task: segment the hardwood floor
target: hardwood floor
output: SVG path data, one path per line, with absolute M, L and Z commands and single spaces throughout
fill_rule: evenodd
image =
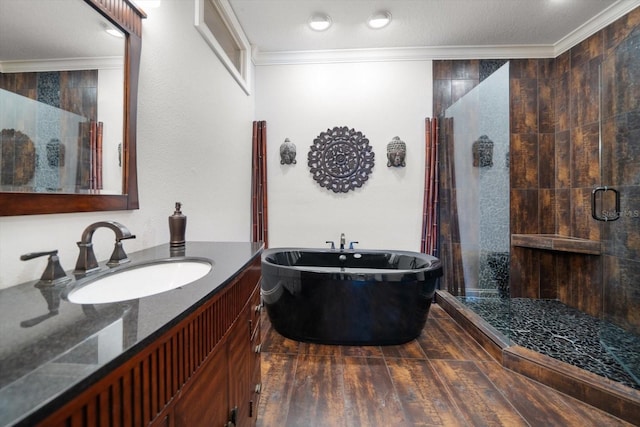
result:
M 400 346 L 370 347 L 330 346 L 296 342 L 283 337 L 273 330 L 264 310 L 262 320 L 262 391 L 257 420 L 257 427 L 286 427 L 469 426 L 628 426 L 632 425 L 606 413 L 502 367 L 487 353 L 439 306 L 433 304 L 425 329 L 416 340 Z

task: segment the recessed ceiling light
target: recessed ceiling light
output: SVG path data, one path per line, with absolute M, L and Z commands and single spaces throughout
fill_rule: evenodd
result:
M 309 18 L 308 23 L 311 29 L 315 31 L 325 31 L 331 26 L 332 22 L 331 18 L 325 14 L 314 14 Z
M 367 23 L 368 26 L 373 29 L 378 29 L 382 28 L 386 26 L 390 23 L 391 19 L 391 14 L 386 11 L 381 11 L 375 13 L 368 18 Z

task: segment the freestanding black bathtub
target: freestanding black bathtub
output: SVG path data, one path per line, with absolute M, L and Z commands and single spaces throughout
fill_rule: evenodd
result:
M 326 344 L 353 345 L 383 345 L 400 344 L 416 338 L 424 327 L 435 291 L 437 279 L 443 274 L 440 260 L 427 254 L 403 251 L 363 250 L 334 250 L 291 248 L 271 248 L 262 253 L 262 274 L 261 293 L 272 327 L 282 335 L 293 340 Z

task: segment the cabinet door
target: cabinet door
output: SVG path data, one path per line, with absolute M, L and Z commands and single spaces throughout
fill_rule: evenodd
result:
M 250 316 L 250 308 L 248 304 L 238 319 L 231 332 L 228 343 L 229 349 L 229 396 L 231 408 L 237 408 L 237 420 L 236 427 L 249 427 L 252 423 L 251 415 L 255 418 L 255 413 L 250 415 L 251 408 L 250 403 L 253 391 L 252 385 L 253 367 L 253 359 L 250 338 L 250 331 L 251 327 Z
M 228 394 L 228 373 L 226 368 L 228 361 L 226 345 L 221 342 L 197 373 L 197 380 L 191 382 L 190 386 L 182 393 L 176 404 L 174 412 L 175 427 L 191 427 L 206 426 L 221 427 L 226 425 L 230 418 Z

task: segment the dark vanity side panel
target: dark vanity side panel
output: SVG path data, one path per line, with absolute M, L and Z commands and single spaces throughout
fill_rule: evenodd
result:
M 247 309 L 247 305 L 257 286 L 260 276 L 260 257 L 258 256 L 221 291 L 217 293 L 183 320 L 169 329 L 151 344 L 143 348 L 130 358 L 114 368 L 102 378 L 36 425 L 43 426 L 82 426 L 93 427 L 123 425 L 148 425 L 155 421 L 170 421 L 173 406 L 183 389 L 195 387 L 202 365 L 215 355 L 214 351 L 223 343 L 230 329 Z

